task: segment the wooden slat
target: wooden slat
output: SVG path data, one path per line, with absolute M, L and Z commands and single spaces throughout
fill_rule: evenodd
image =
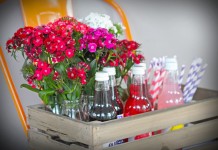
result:
M 182 123 L 187 123 L 212 117 L 217 116 L 218 116 L 218 98 L 207 99 L 209 100 L 199 101 L 192 104 L 185 105 L 181 107 L 176 107 L 164 110 L 160 110 L 143 114 L 132 116 L 130 117 L 117 120 L 108 121 L 103 123 L 100 123 L 95 126 L 94 125 L 93 134 L 95 135 L 93 140 L 93 144 L 96 145 L 100 145 L 109 141 L 113 141 L 118 139 L 122 139 L 127 137 L 131 137 L 137 135 L 141 133 L 145 133 L 149 131 L 155 131 L 159 129 L 163 129 L 168 127 Z
M 73 120 L 67 117 L 56 115 L 55 115 L 52 113 L 39 108 L 39 107 L 43 107 L 43 105 L 36 105 L 28 107 L 28 121 L 31 128 L 37 128 L 45 131 L 49 130 L 54 131 L 58 133 L 63 136 L 68 137 L 74 141 L 77 141 L 86 144 L 91 145 L 92 143 L 92 128 L 88 123 L 76 120 Z
M 109 150 L 132 150 L 137 148 L 137 150 L 154 149 L 161 149 L 164 147 L 167 149 L 176 149 L 187 146 L 203 142 L 218 137 L 218 133 L 216 128 L 218 125 L 218 120 L 216 119 L 211 121 L 210 121 L 199 124 L 189 127 L 180 130 L 168 132 L 168 133 L 151 137 L 127 143 L 110 148 L 106 148 Z
M 88 150 L 88 148 L 83 147 L 73 144 L 68 145 L 64 143 L 59 142 L 52 139 L 51 138 L 48 134 L 45 134 L 41 132 L 35 131 L 31 129 L 30 129 L 28 133 L 29 143 L 28 143 L 30 148 L 32 148 L 36 150 L 51 150 L 49 149 L 56 150 Z
M 218 141 L 214 141 L 216 142 L 212 142 L 207 144 L 202 145 L 198 147 L 191 148 L 190 150 L 216 150 L 218 147 Z
M 202 100 L 215 97 L 218 97 L 218 91 L 201 88 L 198 88 L 193 98 L 193 99 L 198 100 Z

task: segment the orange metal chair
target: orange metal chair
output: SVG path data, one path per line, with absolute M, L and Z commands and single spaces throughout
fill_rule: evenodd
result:
M 132 40 L 132 35 L 131 33 L 129 24 L 126 16 L 125 13 L 121 7 L 113 0 L 104 0 L 104 1 L 113 7 L 118 13 L 122 20 L 123 25 L 126 27 L 125 34 L 126 32 L 126 36 L 128 40 Z
M 66 6 L 68 5 L 69 6 L 72 4 L 68 3 L 72 1 L 70 0 L 29 0 L 20 0 L 21 7 L 23 15 L 24 23 L 27 26 L 32 26 L 34 27 L 39 25 L 46 24 L 50 21 L 53 21 L 58 18 L 62 16 L 67 16 L 65 15 L 71 16 L 72 14 L 72 9 L 68 9 L 70 8 Z M 69 7 L 72 8 L 72 7 L 73 6 Z
M 1 47 L 0 48 L 0 66 L 4 75 L 5 79 L 11 95 L 17 112 L 22 125 L 26 136 L 27 136 L 27 132 L 29 128 L 29 126 L 27 124 L 26 116 L 20 100 L 16 89 L 12 78 L 5 58 Z
M 55 19 L 51 17 L 55 17 L 66 16 L 66 10 L 63 10 L 63 6 L 66 7 L 66 1 L 62 0 L 55 0 L 53 1 L 61 3 L 61 5 L 62 9 L 58 8 L 59 9 L 54 9 L 52 8 L 53 11 L 48 11 L 50 10 L 45 11 L 45 8 L 50 8 L 45 5 L 50 6 L 49 2 L 53 2 L 52 1 L 46 0 L 46 3 L 45 1 L 37 0 L 32 0 L 31 2 L 35 1 L 34 2 L 34 5 L 30 7 L 29 3 L 30 1 L 26 0 L 21 0 L 21 6 L 22 8 L 24 21 L 26 26 L 35 26 L 40 25 L 47 22 L 52 20 L 45 20 L 48 19 Z M 7 85 L 9 89 L 16 109 L 20 120 L 24 130 L 26 137 L 29 128 L 26 117 L 25 113 L 20 100 L 14 84 L 5 58 L 1 46 L 0 49 L 0 68 L 1 68 L 5 78 Z M 126 33 L 127 39 L 132 40 L 132 36 L 130 30 L 130 29 L 126 16 L 124 12 L 119 5 L 112 0 L 103 0 L 115 8 L 115 9 L 119 14 L 125 27 L 126 27 Z M 30 12 L 34 12 L 33 10 L 34 8 L 36 12 L 37 10 L 37 13 L 28 13 Z M 43 2 L 43 8 L 41 4 Z M 38 6 L 40 7 L 36 7 L 36 5 Z M 60 7 L 59 5 L 56 6 Z M 36 9 L 39 8 L 39 10 Z M 41 13 L 40 11 L 41 8 Z

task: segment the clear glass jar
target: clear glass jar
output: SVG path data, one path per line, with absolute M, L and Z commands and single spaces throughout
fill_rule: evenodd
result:
M 62 112 L 61 114 L 69 117 L 73 119 L 75 119 L 82 120 L 80 111 L 79 106 L 79 100 L 64 100 L 62 104 Z

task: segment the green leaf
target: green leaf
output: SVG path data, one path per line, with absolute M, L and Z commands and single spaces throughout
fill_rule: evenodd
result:
M 85 86 L 84 89 L 84 93 L 88 95 L 94 95 L 94 89 L 95 83 L 95 79 L 96 78 L 92 77 Z
M 66 71 L 66 70 L 65 66 L 61 63 L 59 63 L 54 66 L 55 70 L 56 70 L 61 74 Z
M 91 67 L 89 74 L 90 77 L 94 76 L 96 72 L 97 66 L 96 60 L 94 59 L 90 64 L 90 69 Z
M 118 87 L 118 91 L 121 98 L 123 102 L 125 102 L 129 96 L 128 90 L 126 89 L 124 89 L 120 87 Z
M 128 76 L 127 81 L 127 90 L 129 91 L 130 90 L 131 78 L 132 77 Z
M 77 99 L 80 98 L 81 94 L 81 88 L 82 90 L 81 86 L 77 86 L 74 93 L 75 93 Z
M 55 89 L 56 87 L 55 79 L 54 81 L 51 76 L 47 76 L 43 78 L 45 79 L 44 80 L 46 84 L 44 85 L 48 85 L 46 87 Z
M 27 84 L 21 84 L 21 86 L 19 87 L 23 88 L 23 87 L 29 90 L 34 92 L 39 93 L 41 91 L 38 89 L 34 88 L 31 86 Z
M 116 73 L 115 77 L 117 78 L 121 77 L 121 70 L 119 66 L 114 69 L 116 69 Z
M 45 104 L 48 104 L 49 102 L 49 96 L 54 95 L 55 91 L 51 89 L 46 89 L 48 90 L 43 90 L 38 93 L 40 98 L 42 99 Z
M 72 94 L 74 93 L 69 93 L 68 95 L 67 93 L 67 98 L 68 100 L 72 100 L 74 98 L 72 97 L 76 97 Z
M 40 58 L 40 59 L 44 61 L 48 61 L 48 57 L 46 53 L 41 53 Z

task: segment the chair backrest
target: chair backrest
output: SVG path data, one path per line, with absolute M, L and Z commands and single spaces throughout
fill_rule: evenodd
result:
M 72 6 L 70 7 L 66 7 L 68 6 L 66 5 L 73 5 L 68 2 L 72 0 L 32 0 L 21 0 L 20 2 L 23 15 L 24 22 L 26 26 L 32 26 L 34 27 L 40 25 L 47 24 L 47 23 L 59 18 L 62 16 L 68 16 L 72 15 Z
M 122 21 L 122 22 L 126 29 L 125 28 L 126 37 L 128 40 L 132 40 L 132 36 L 129 24 L 126 16 L 125 13 L 121 7 L 113 0 L 103 0 L 110 5 L 116 10 L 120 17 Z

